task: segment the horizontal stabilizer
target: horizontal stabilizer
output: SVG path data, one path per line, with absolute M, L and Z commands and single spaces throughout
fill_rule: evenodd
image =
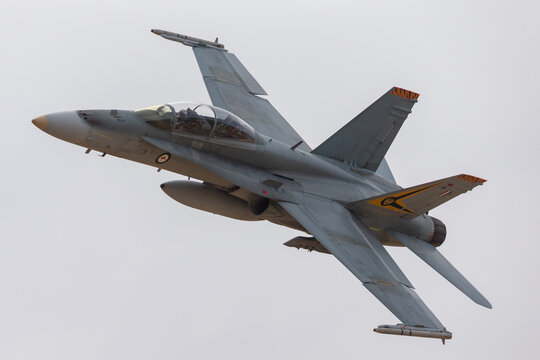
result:
M 347 206 L 351 211 L 360 216 L 377 214 L 378 215 L 387 215 L 408 218 L 413 218 L 425 213 L 434 208 L 470 190 L 479 185 L 482 185 L 486 180 L 466 174 L 462 174 L 420 185 L 384 194 L 373 197 L 348 204 Z
M 390 234 L 397 239 L 436 271 L 476 303 L 487 308 L 492 308 L 492 306 L 488 300 L 461 274 L 434 246 L 426 242 L 404 234 L 390 231 Z

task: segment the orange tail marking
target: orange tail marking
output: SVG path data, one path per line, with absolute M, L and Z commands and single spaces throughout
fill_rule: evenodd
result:
M 392 89 L 392 94 L 403 98 L 413 100 L 417 100 L 419 96 L 419 94 L 411 91 L 396 87 L 394 87 L 393 91 Z
M 458 176 L 459 179 L 471 182 L 476 183 L 482 184 L 487 181 L 487 180 L 469 175 L 465 174 L 463 174 Z

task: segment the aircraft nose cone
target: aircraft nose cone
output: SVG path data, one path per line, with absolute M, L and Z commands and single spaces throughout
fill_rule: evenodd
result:
M 31 121 L 37 127 L 48 134 L 58 138 L 72 143 L 79 144 L 85 140 L 90 130 L 89 125 L 81 119 L 75 111 L 67 111 L 63 112 L 53 113 L 37 117 Z
M 44 131 L 47 126 L 48 121 L 46 116 L 42 115 L 32 120 L 32 122 L 35 126 Z

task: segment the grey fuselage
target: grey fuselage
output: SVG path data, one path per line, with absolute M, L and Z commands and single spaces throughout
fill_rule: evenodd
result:
M 198 179 L 220 190 L 234 189 L 226 192 L 244 201 L 259 219 L 265 219 L 281 225 L 303 230 L 299 224 L 274 202 L 281 200 L 290 201 L 292 192 L 297 196 L 317 196 L 333 200 L 345 205 L 349 203 L 399 189 L 399 186 L 370 171 L 353 167 L 341 162 L 295 148 L 259 133 L 256 134 L 254 142 L 245 142 L 181 132 L 174 132 L 152 126 L 139 117 L 136 112 L 127 110 L 81 110 L 49 114 L 33 120 L 34 124 L 51 135 L 83 147 Z M 432 235 L 434 226 L 429 216 L 423 215 L 407 220 L 399 218 L 378 217 L 366 214 L 360 217 L 376 234 L 380 241 L 386 245 L 403 246 L 388 235 L 386 230 L 397 230 L 426 240 Z M 169 154 L 167 161 L 158 164 L 158 157 L 165 153 Z M 266 201 L 264 209 L 256 210 L 258 204 Z M 177 156 L 183 153 L 188 155 Z

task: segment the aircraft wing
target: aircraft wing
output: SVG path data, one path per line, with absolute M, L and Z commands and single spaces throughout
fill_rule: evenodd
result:
M 152 30 L 152 32 L 169 40 L 176 41 L 192 47 L 213 105 L 228 110 L 241 118 L 259 132 L 272 138 L 292 146 L 303 140 L 300 136 L 272 105 L 269 101 L 258 95 L 268 95 L 264 90 L 238 59 L 235 55 L 227 51 L 222 44 L 194 38 L 161 30 Z M 304 142 L 297 148 L 307 151 L 312 149 Z
M 416 328 L 410 335 L 436 337 L 448 336 L 449 332 L 442 332 L 443 326 L 415 292 L 412 285 L 378 240 L 366 226 L 339 203 L 307 194 L 294 181 L 286 193 L 265 185 L 261 179 L 269 179 L 278 182 L 279 178 L 253 167 L 229 161 L 225 158 L 161 139 L 143 137 L 144 140 L 174 155 L 193 162 L 254 193 L 267 192 L 268 196 L 274 199 L 328 250 L 356 276 L 370 292 L 374 294 L 386 307 L 408 327 Z M 379 332 L 392 333 L 397 330 L 402 336 L 404 329 L 385 326 L 375 330 Z M 418 333 L 425 335 L 414 335 Z
M 292 216 L 344 265 L 362 282 L 364 286 L 398 318 L 407 326 L 433 330 L 437 332 L 443 331 L 444 327 L 416 293 L 408 280 L 383 246 L 366 226 L 339 203 L 329 200 L 305 194 L 301 205 L 289 202 L 279 202 L 282 207 Z

